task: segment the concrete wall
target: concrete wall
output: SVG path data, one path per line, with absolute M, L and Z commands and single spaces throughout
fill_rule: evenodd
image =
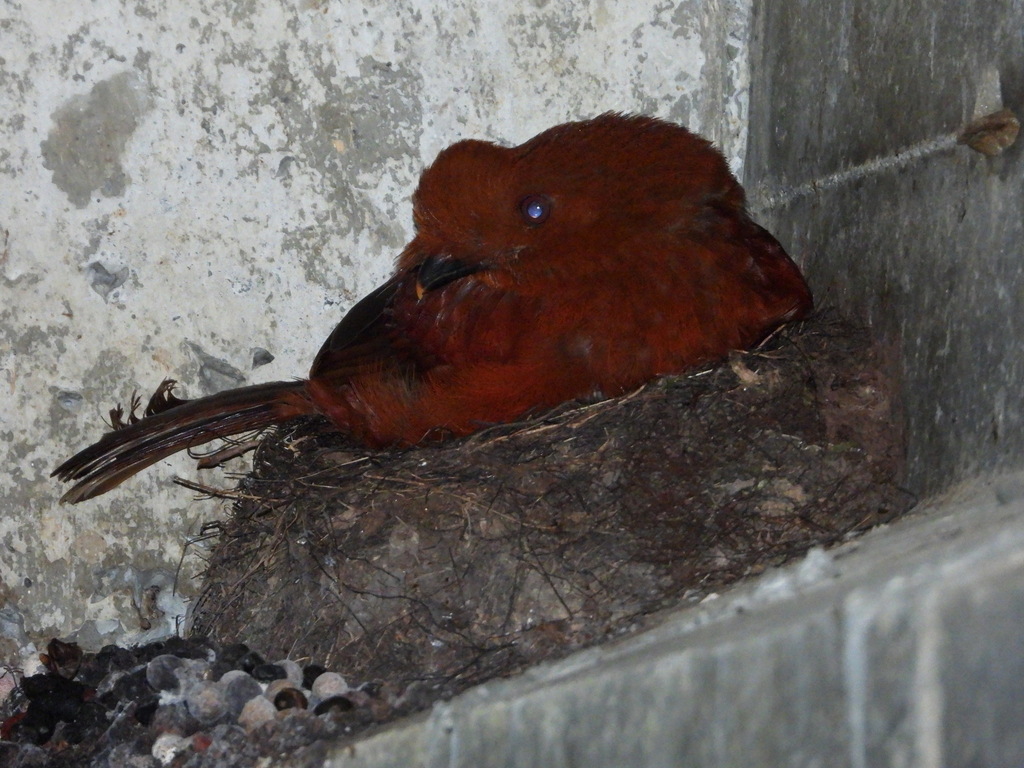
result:
M 717 140 L 739 170 L 746 153 L 748 3 L 695 0 L 676 4 L 630 1 L 508 3 L 334 0 L 192 0 L 163 4 L 111 0 L 84 3 L 40 0 L 5 4 L 0 9 L 0 377 L 5 397 L 0 429 L 0 659 L 10 658 L 27 640 L 74 633 L 86 646 L 145 639 L 144 621 L 166 634 L 184 605 L 171 591 L 191 595 L 202 545 L 183 551 L 186 539 L 223 510 L 170 483 L 174 474 L 196 475 L 185 458 L 157 466 L 107 496 L 73 507 L 59 507 L 51 468 L 102 433 L 107 410 L 137 389 L 145 398 L 164 376 L 178 379 L 188 395 L 304 374 L 319 344 L 350 304 L 389 272 L 394 255 L 410 235 L 409 193 L 422 167 L 448 143 L 470 136 L 516 143 L 553 124 L 614 109 L 652 113 L 690 125 Z M 159 613 L 144 607 L 148 587 L 159 587 Z M 218 473 L 202 480 L 224 485 Z
M 955 143 L 955 135 L 972 117 L 1008 106 L 1024 117 L 1024 10 L 1020 3 L 900 1 L 825 3 L 795 0 L 758 4 L 753 47 L 748 182 L 768 226 L 805 261 L 819 302 L 839 306 L 865 319 L 896 346 L 902 358 L 909 441 L 908 484 L 923 495 L 978 473 L 1006 470 L 1021 465 L 1024 442 L 1024 138 L 998 157 L 987 157 Z

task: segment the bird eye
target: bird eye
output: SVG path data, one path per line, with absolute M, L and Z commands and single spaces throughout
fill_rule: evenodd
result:
M 550 214 L 552 206 L 551 202 L 546 196 L 535 194 L 530 194 L 522 199 L 519 206 L 520 212 L 524 220 L 528 225 L 535 226 L 539 225 L 546 221 Z

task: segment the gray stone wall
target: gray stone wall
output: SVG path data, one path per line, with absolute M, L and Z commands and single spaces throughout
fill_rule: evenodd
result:
M 760 3 L 751 63 L 752 80 L 748 176 L 763 219 L 805 263 L 820 302 L 840 307 L 865 319 L 890 341 L 901 358 L 910 449 L 907 483 L 925 495 L 977 474 L 1019 467 L 1024 453 L 1024 313 L 1024 138 L 999 156 L 987 157 L 956 143 L 956 135 L 972 118 L 1006 107 L 1024 114 L 1024 11 L 1018 3 L 908 1 L 897 3 Z

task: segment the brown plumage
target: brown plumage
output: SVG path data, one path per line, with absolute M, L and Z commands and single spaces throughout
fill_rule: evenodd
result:
M 393 276 L 352 308 L 321 347 L 307 380 L 256 385 L 185 402 L 159 397 L 145 418 L 109 433 L 56 469 L 55 476 L 76 483 L 62 499 L 73 503 L 103 493 L 144 467 L 178 450 L 318 412 L 371 447 L 413 445 L 426 439 L 467 434 L 489 423 L 506 422 L 575 398 L 616 396 L 660 374 L 686 370 L 757 343 L 782 323 L 804 316 L 813 305 L 805 281 L 777 241 L 745 214 L 743 191 L 719 153 L 706 141 L 683 128 L 652 118 L 607 114 L 592 120 L 556 126 L 518 147 L 507 148 L 479 141 L 462 141 L 444 150 L 424 173 L 413 198 L 416 235 L 400 255 Z

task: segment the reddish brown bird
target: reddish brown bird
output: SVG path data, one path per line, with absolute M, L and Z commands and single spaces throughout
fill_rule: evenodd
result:
M 557 126 L 514 148 L 467 139 L 444 150 L 422 176 L 412 200 L 416 235 L 398 258 L 394 276 L 355 305 L 332 332 L 314 360 L 308 379 L 249 386 L 190 401 L 158 395 L 144 418 L 109 433 L 58 467 L 53 474 L 75 484 L 62 499 L 73 503 L 101 494 L 160 458 L 210 440 L 256 430 L 306 414 L 321 414 L 371 447 L 412 445 L 431 438 L 464 435 L 489 424 L 510 421 L 572 399 L 617 396 L 660 374 L 683 371 L 755 344 L 784 322 L 805 316 L 813 302 L 800 272 L 775 239 L 746 215 L 742 188 L 711 144 L 681 127 L 648 117 L 606 114 L 591 120 Z

